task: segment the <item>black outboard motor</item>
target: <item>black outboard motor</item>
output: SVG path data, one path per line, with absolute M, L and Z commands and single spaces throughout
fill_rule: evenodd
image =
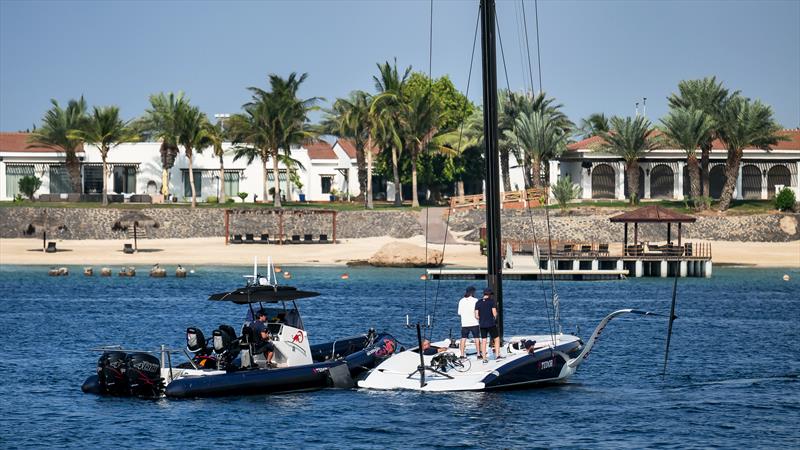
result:
M 192 353 L 197 354 L 205 355 L 209 353 L 208 349 L 206 345 L 206 340 L 204 335 L 200 329 L 193 327 L 189 327 L 186 331 L 187 350 Z
M 214 352 L 218 355 L 218 369 L 225 369 L 229 368 L 232 361 L 238 354 L 240 349 L 239 344 L 236 340 L 235 332 L 233 328 L 227 325 L 221 325 L 218 329 L 213 331 L 212 336 L 212 340 Z
M 126 353 L 118 351 L 113 351 L 109 352 L 104 352 L 100 357 L 97 364 L 97 371 L 98 381 L 100 388 L 100 393 L 112 395 L 128 395 L 129 391 L 126 375 Z
M 126 374 L 130 395 L 147 398 L 157 398 L 161 396 L 164 388 L 164 384 L 161 378 L 161 365 L 159 359 L 151 354 L 143 353 L 134 353 L 127 356 L 125 361 L 126 367 Z

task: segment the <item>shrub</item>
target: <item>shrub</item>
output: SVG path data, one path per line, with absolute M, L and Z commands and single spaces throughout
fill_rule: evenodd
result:
M 28 175 L 20 179 L 18 183 L 20 191 L 27 197 L 32 201 L 35 193 L 41 186 L 42 182 L 38 177 Z
M 561 178 L 556 183 L 551 186 L 553 194 L 561 208 L 566 208 L 568 202 L 579 197 L 582 193 L 582 189 L 571 181 L 571 177 L 568 175 Z
M 784 187 L 781 191 L 779 191 L 775 198 L 775 205 L 778 210 L 783 211 L 791 210 L 794 206 L 796 202 L 796 197 L 794 191 L 788 187 Z
M 206 200 L 208 204 L 209 203 L 219 203 L 219 200 L 217 196 L 208 196 Z
M 231 197 L 227 198 L 225 203 L 230 204 L 236 203 L 234 202 L 236 201 L 232 198 Z
M 244 202 L 246 198 L 247 198 L 249 194 L 246 192 L 240 192 L 237 194 L 240 199 Z

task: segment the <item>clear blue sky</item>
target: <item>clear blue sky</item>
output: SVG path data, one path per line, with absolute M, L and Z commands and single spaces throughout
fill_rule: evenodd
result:
M 0 131 L 26 129 L 39 122 L 52 97 L 63 103 L 83 93 L 90 105 L 118 104 L 127 119 L 143 113 L 151 93 L 182 90 L 207 113 L 235 113 L 248 98 L 246 86 L 266 86 L 267 73 L 309 72 L 302 96 L 324 96 L 329 102 L 357 88 L 372 91 L 377 62 L 397 57 L 397 64 L 428 72 L 429 1 L 164 1 L 34 1 L 0 0 Z M 541 1 L 539 7 L 543 88 L 565 106 L 565 111 L 575 122 L 593 112 L 632 116 L 635 102 L 646 96 L 648 117 L 658 120 L 667 110 L 665 99 L 682 79 L 716 75 L 730 87 L 773 106 L 778 121 L 786 127 L 800 127 L 800 1 Z M 465 91 L 478 1 L 439 1 L 434 2 L 433 76 L 448 74 L 458 89 Z M 519 1 L 498 1 L 498 13 L 511 87 L 518 90 L 527 86 L 521 48 L 521 7 Z M 536 85 L 534 2 L 525 0 Z M 476 101 L 480 95 L 480 69 L 475 67 L 469 96 Z M 501 87 L 507 87 L 500 64 Z

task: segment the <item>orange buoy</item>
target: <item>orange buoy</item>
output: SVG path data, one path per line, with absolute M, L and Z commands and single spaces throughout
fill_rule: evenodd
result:
M 281 273 L 282 271 L 281 267 L 277 266 L 274 267 L 274 272 L 277 273 Z
M 420 277 L 421 280 L 427 280 L 428 278 L 429 277 L 425 274 L 422 274 Z
M 287 271 L 283 273 L 283 278 L 286 279 L 290 279 L 292 277 L 290 273 L 290 272 Z
M 345 273 L 340 276 L 340 277 L 342 280 L 346 280 L 349 279 L 349 274 Z

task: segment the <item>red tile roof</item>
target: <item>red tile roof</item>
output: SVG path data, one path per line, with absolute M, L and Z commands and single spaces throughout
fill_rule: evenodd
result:
M 779 150 L 800 150 L 800 129 L 790 129 L 788 130 L 784 130 L 779 133 L 789 138 L 789 141 L 781 141 L 772 147 L 772 149 Z M 571 151 L 590 149 L 603 143 L 602 137 L 597 136 L 594 136 L 568 145 L 567 149 Z M 712 150 L 726 150 L 726 148 L 722 142 L 716 139 L 712 144 Z M 655 135 L 660 135 L 661 131 L 656 131 Z
M 308 150 L 309 158 L 312 159 L 338 159 L 331 145 L 324 141 L 318 141 L 320 142 L 310 143 L 302 146 Z
M 341 138 L 337 140 L 337 141 L 344 150 L 349 157 L 353 159 L 356 158 L 356 150 L 355 145 L 352 141 L 348 139 Z M 379 154 L 379 149 L 376 145 L 371 148 L 373 155 Z
M 20 152 L 33 153 L 58 152 L 59 150 L 37 145 L 29 146 L 28 139 L 31 133 L 13 132 L 0 132 L 0 151 L 5 152 Z

